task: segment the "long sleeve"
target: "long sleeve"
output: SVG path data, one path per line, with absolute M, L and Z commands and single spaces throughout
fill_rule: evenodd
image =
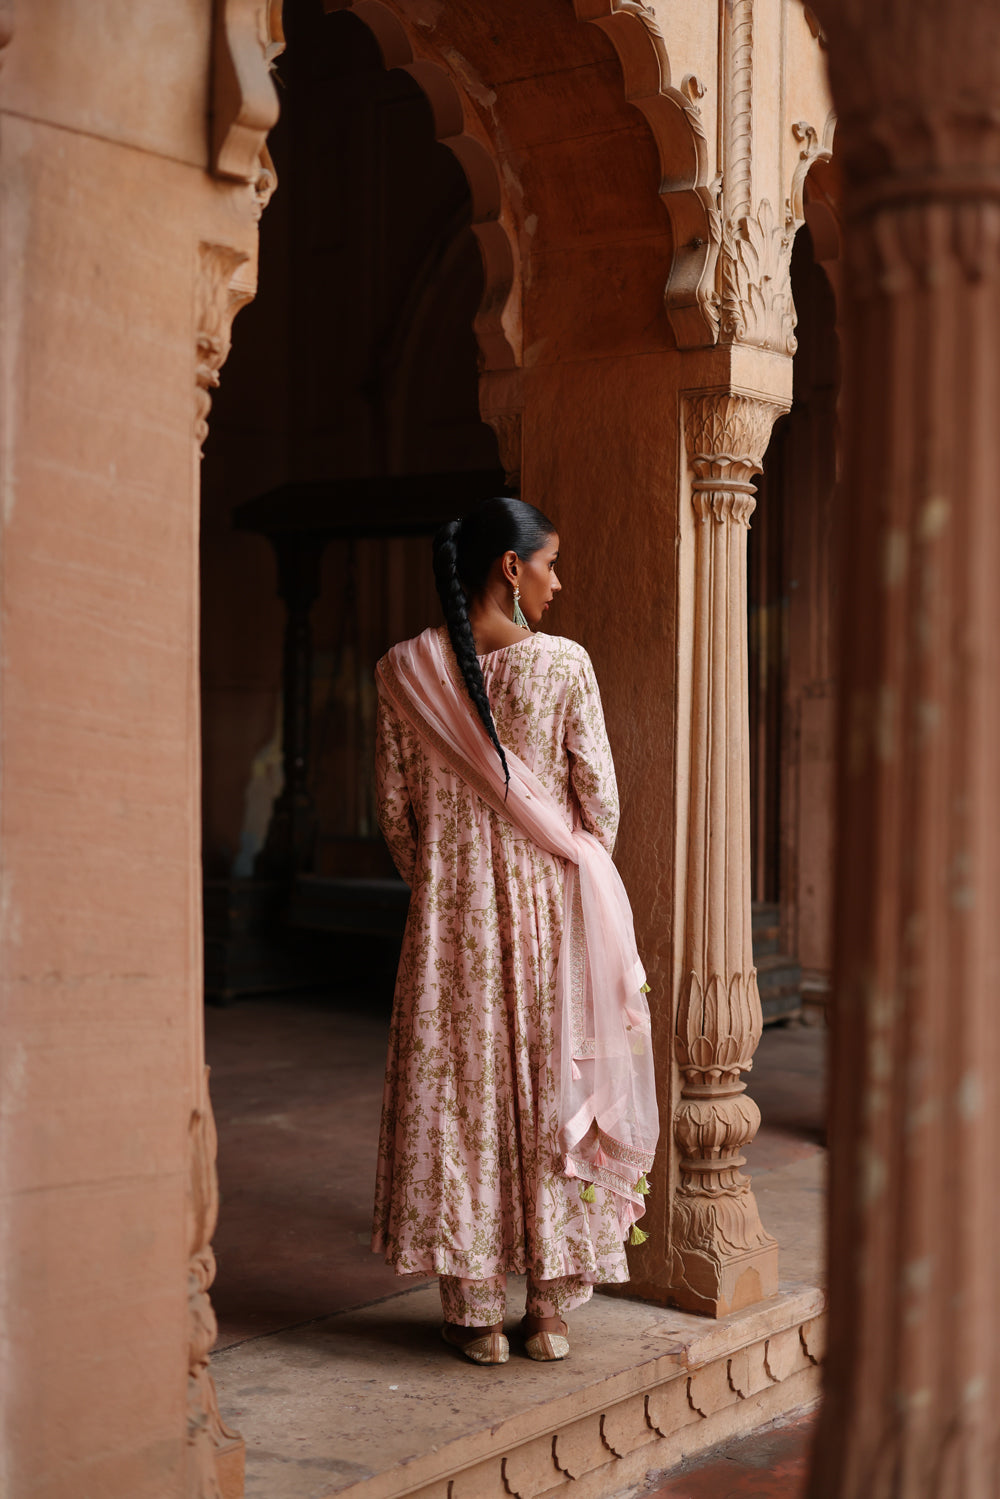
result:
M 377 810 L 378 824 L 400 875 L 408 884 L 412 885 L 416 859 L 417 839 L 417 825 L 408 788 L 400 724 L 391 707 L 380 694 L 378 702 L 375 755 Z
M 583 827 L 599 840 L 609 852 L 613 852 L 618 829 L 620 810 L 617 782 L 596 679 L 589 657 L 582 651 L 579 670 L 571 687 L 565 729 L 565 743 L 569 758 L 571 784 L 580 809 Z

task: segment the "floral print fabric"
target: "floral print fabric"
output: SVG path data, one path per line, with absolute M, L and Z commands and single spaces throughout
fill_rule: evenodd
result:
M 440 1295 L 444 1320 L 455 1325 L 482 1327 L 494 1326 L 504 1320 L 506 1309 L 506 1277 L 496 1276 L 484 1281 L 475 1281 L 442 1275 L 439 1280 Z M 592 1296 L 592 1285 L 576 1275 L 536 1285 L 529 1280 L 526 1290 L 526 1313 L 542 1318 L 560 1317 L 586 1303 Z
M 581 1200 L 580 1183 L 563 1175 L 557 1133 L 557 1081 L 553 1069 L 555 971 L 562 932 L 564 863 L 519 832 L 422 741 L 385 698 L 380 696 L 376 758 L 380 825 L 401 874 L 412 891 L 395 995 L 381 1128 L 373 1245 L 401 1274 L 430 1273 L 477 1281 L 525 1271 L 535 1283 L 577 1275 L 588 1283 L 628 1279 L 614 1198 L 597 1185 L 592 1203 Z M 617 790 L 597 686 L 587 652 L 567 639 L 538 634 L 479 658 L 500 738 L 610 852 L 618 829 Z

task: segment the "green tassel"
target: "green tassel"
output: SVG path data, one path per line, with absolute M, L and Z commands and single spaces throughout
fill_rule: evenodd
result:
M 588 1183 L 587 1185 L 581 1187 L 580 1195 L 583 1202 L 592 1203 L 596 1200 L 595 1190 L 593 1184 Z
M 636 1187 L 637 1193 L 644 1196 L 649 1194 L 650 1188 L 645 1173 L 639 1179 Z
M 635 1246 L 645 1243 L 649 1236 L 635 1225 L 633 1225 L 629 1241 L 630 1245 Z
M 650 985 L 645 981 L 641 988 L 640 992 L 647 994 L 651 992 Z

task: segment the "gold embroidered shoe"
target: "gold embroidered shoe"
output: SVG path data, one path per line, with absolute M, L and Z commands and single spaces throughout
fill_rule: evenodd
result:
M 546 1331 L 530 1332 L 522 1320 L 521 1329 L 525 1339 L 525 1350 L 529 1358 L 538 1361 L 560 1361 L 568 1356 L 570 1347 L 565 1327 L 562 1334 Z
M 506 1364 L 509 1358 L 509 1343 L 502 1331 L 492 1329 L 479 1338 L 463 1342 L 458 1332 L 451 1324 L 445 1323 L 441 1330 L 442 1339 L 448 1344 L 458 1350 L 470 1361 L 483 1366 Z

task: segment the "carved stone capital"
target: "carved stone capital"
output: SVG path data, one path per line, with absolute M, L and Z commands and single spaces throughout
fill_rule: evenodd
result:
M 782 413 L 783 407 L 760 398 L 728 392 L 690 395 L 687 402 L 686 441 L 689 462 L 693 473 L 692 498 L 699 520 L 731 521 L 746 528 L 756 503 L 752 478 L 761 472 L 761 463 L 774 421 Z
M 963 283 L 971 287 L 1000 276 L 1000 180 L 997 193 L 956 195 L 950 202 L 937 197 L 931 184 L 923 201 L 883 202 L 856 221 L 848 249 L 848 295 L 861 303 L 873 298 L 905 298 L 918 293 L 934 295 Z
M 208 416 L 211 405 L 211 391 L 218 386 L 221 368 L 230 351 L 232 322 L 237 312 L 253 298 L 253 287 L 237 279 L 241 269 L 249 259 L 248 252 L 223 245 L 202 243 L 199 247 L 196 283 L 196 408 L 195 435 L 200 449 L 208 433 Z

